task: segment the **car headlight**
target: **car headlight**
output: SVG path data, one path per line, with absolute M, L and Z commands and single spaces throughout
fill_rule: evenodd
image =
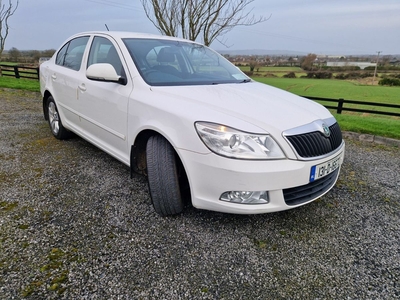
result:
M 279 146 L 269 134 L 256 134 L 244 132 L 223 125 L 203 122 L 196 122 L 195 126 L 199 136 L 206 146 L 212 151 L 217 154 L 228 157 L 242 159 L 254 159 L 258 160 L 273 159 L 281 159 L 286 157 Z

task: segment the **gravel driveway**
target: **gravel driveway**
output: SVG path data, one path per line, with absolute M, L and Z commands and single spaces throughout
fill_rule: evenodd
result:
M 285 299 L 400 299 L 400 150 L 396 147 L 354 142 L 348 139 L 345 161 L 337 186 L 327 195 L 312 203 L 297 209 L 279 213 L 244 216 L 202 211 L 189 207 L 179 216 L 163 218 L 158 216 L 152 208 L 145 178 L 138 175 L 132 181 L 127 167 L 79 138 L 63 141 L 54 140 L 41 113 L 40 94 L 0 88 L 0 299 Z

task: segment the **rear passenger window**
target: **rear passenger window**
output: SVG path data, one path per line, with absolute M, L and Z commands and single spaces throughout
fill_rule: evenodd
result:
M 70 41 L 61 48 L 57 55 L 56 60 L 56 64 L 75 70 L 79 70 L 81 66 L 83 56 L 89 37 L 80 37 Z

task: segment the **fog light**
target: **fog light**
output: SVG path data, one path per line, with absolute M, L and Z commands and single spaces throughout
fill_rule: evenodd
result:
M 226 201 L 229 202 L 245 204 L 268 204 L 269 202 L 268 192 L 266 191 L 229 191 L 224 193 L 220 196 L 220 200 Z

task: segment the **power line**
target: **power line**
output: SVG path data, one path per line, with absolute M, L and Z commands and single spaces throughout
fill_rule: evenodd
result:
M 113 7 L 121 8 L 130 10 L 134 10 L 139 11 L 137 10 L 142 10 L 142 7 L 133 6 L 133 5 L 124 4 L 119 2 L 106 0 L 86 0 L 84 1 L 95 3 Z

